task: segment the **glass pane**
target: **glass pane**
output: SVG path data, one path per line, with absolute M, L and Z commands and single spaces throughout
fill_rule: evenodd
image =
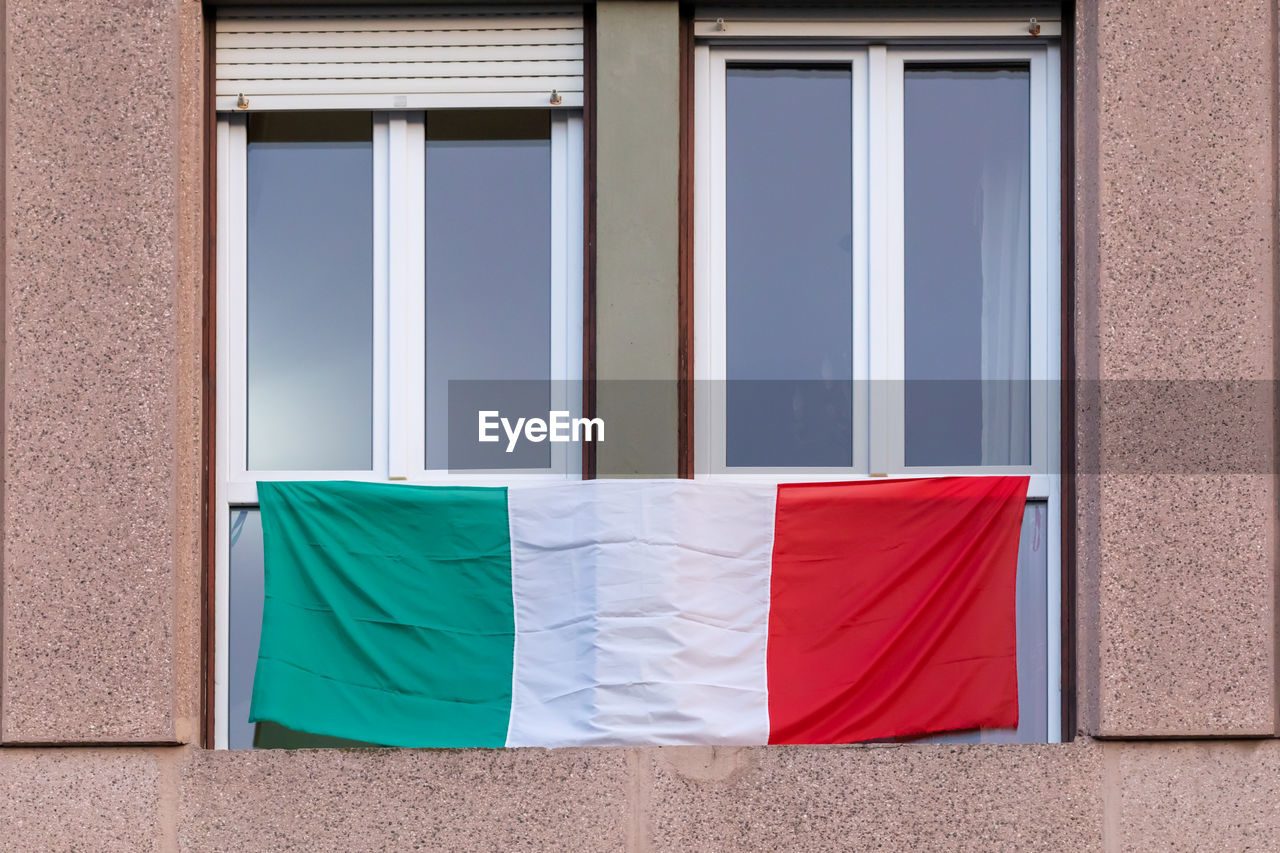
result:
M 907 69 L 905 76 L 905 237 L 906 465 L 1030 465 L 1029 71 L 1022 69 Z
M 550 401 L 551 236 L 551 152 L 549 111 L 462 110 L 431 112 L 426 119 L 426 456 L 428 468 L 468 467 L 449 455 L 449 381 L 468 380 L 467 391 L 474 395 L 479 380 L 489 408 L 500 411 L 502 417 L 547 417 Z M 550 444 L 521 442 L 509 457 L 510 467 L 549 467 Z M 452 419 L 470 445 L 476 440 L 476 415 Z
M 261 630 L 264 589 L 262 529 L 259 510 L 255 509 L 230 509 L 230 546 L 229 669 L 228 692 L 229 722 L 229 748 L 245 749 L 253 747 L 254 727 L 248 720 L 251 696 Z
M 274 723 L 250 723 L 248 719 L 262 623 L 264 597 L 263 536 L 260 513 L 256 508 L 234 508 L 230 511 L 230 571 L 228 719 L 229 749 L 277 748 L 362 747 L 370 744 L 338 738 L 297 732 Z
M 732 467 L 850 466 L 852 462 L 852 77 L 850 68 L 729 68 L 726 83 L 726 303 L 727 318 L 726 461 Z
M 1049 620 L 1059 618 L 1057 613 L 1050 614 L 1047 607 L 1048 509 L 1045 501 L 1031 501 L 1026 504 L 1020 535 L 1016 581 L 1016 640 L 1019 722 L 1017 729 L 989 729 L 946 733 L 907 740 L 943 743 L 1044 743 L 1048 736 L 1048 642 Z
M 996 729 L 982 730 L 981 742 L 1012 742 L 1029 743 L 1044 742 L 1048 735 L 1048 640 L 1049 618 L 1058 619 L 1058 613 L 1049 614 L 1047 608 L 1048 507 L 1045 501 L 1030 501 L 1025 507 L 1019 544 L 1016 587 L 1017 663 L 1019 722 L 1017 729 Z
M 372 467 L 373 327 L 373 204 L 372 125 L 369 113 L 284 113 L 250 115 L 247 165 L 248 467 L 254 470 L 367 470 Z

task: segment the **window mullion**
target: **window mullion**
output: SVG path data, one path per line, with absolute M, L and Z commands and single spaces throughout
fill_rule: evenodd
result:
M 424 351 L 425 339 L 423 258 L 424 254 L 424 124 L 422 112 L 395 112 L 387 115 L 387 184 L 386 231 L 388 296 L 386 309 L 387 335 L 387 405 L 388 479 L 407 480 L 424 468 Z
M 549 372 L 550 380 L 550 407 L 552 411 L 569 410 L 568 383 L 571 378 L 568 371 L 569 325 L 570 320 L 563 308 L 566 302 L 566 290 L 568 286 L 568 259 L 566 226 L 568 218 L 568 188 L 565 180 L 568 143 L 568 119 L 563 113 L 554 113 L 551 118 L 550 134 L 551 178 L 550 209 L 548 213 L 551 219 L 551 262 L 550 279 L 551 291 Z M 551 470 L 561 474 L 567 470 L 567 445 L 550 443 Z
M 859 51 L 852 60 L 852 165 L 853 283 L 853 344 L 852 348 L 853 406 L 853 465 L 855 473 L 864 474 L 870 471 L 870 428 L 869 397 L 870 354 L 869 333 L 870 286 L 869 181 L 869 107 L 868 58 L 865 51 Z
M 425 468 L 425 357 L 426 335 L 425 306 L 425 191 L 425 112 L 406 113 L 404 158 L 399 182 L 405 194 L 405 214 L 402 296 L 400 301 L 403 329 L 407 337 L 396 352 L 406 368 L 404 377 L 408 387 L 392 386 L 392 393 L 407 402 L 406 429 L 408 469 L 409 476 L 415 476 Z
M 885 45 L 871 45 L 868 50 L 868 158 L 878 167 L 868 170 L 869 214 L 869 314 L 869 443 L 870 471 L 873 475 L 901 472 L 904 460 L 904 338 L 902 88 L 903 61 L 891 55 Z
M 582 136 L 581 118 L 559 111 L 551 116 L 551 236 L 552 240 L 550 366 L 552 411 L 570 411 L 570 417 L 581 416 L 582 346 L 582 247 L 580 237 L 582 226 L 581 184 Z M 551 444 L 552 472 L 559 474 L 581 474 L 580 454 L 571 452 L 572 444 Z
M 389 471 L 388 413 L 388 303 L 389 299 L 388 272 L 388 188 L 388 121 L 386 113 L 375 113 L 372 118 L 373 144 L 373 262 L 374 266 L 373 311 L 373 464 L 374 478 Z
M 386 212 L 384 216 L 388 298 L 386 307 L 388 396 L 387 403 L 388 479 L 406 479 L 408 475 L 408 429 L 406 360 L 408 340 L 406 302 L 408 298 L 405 263 L 407 256 L 406 239 L 408 195 L 404 176 L 406 139 L 408 131 L 406 113 L 388 113 L 386 125 Z

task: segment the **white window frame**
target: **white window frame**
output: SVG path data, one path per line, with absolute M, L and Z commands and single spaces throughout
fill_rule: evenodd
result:
M 926 25 L 932 43 L 922 43 L 915 31 L 903 35 L 910 40 L 874 39 L 876 28 L 892 30 L 890 24 L 853 25 L 805 24 L 803 34 L 777 31 L 778 22 L 743 24 L 698 25 L 696 35 L 710 37 L 695 44 L 694 259 L 695 477 L 780 482 L 970 475 L 1029 475 L 1028 501 L 1047 502 L 1047 741 L 1061 742 L 1061 565 L 1060 404 L 1055 389 L 1061 376 L 1060 337 L 1060 49 L 1055 41 L 946 42 L 947 25 Z M 853 465 L 848 467 L 748 468 L 726 466 L 724 381 L 726 377 L 725 70 L 731 63 L 786 64 L 831 62 L 849 66 L 853 75 L 853 312 Z M 903 380 L 905 376 L 903 169 L 903 68 L 909 63 L 1026 63 L 1030 70 L 1031 388 L 1031 465 L 911 467 L 905 466 Z M 748 41 L 789 36 L 786 46 L 733 43 L 720 29 Z
M 215 748 L 227 748 L 229 735 L 230 510 L 257 505 L 257 481 L 300 480 L 347 480 L 452 485 L 489 485 L 581 478 L 581 457 L 576 444 L 552 443 L 549 469 L 452 472 L 425 467 L 425 111 L 374 111 L 373 115 L 373 393 L 372 464 L 369 470 L 249 470 L 247 458 L 247 114 L 219 113 L 217 125 L 217 235 L 216 542 Z M 551 111 L 551 408 L 581 415 L 583 308 L 583 152 L 581 111 Z

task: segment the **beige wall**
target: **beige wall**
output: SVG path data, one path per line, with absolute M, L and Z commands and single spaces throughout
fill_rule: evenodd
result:
M 675 476 L 677 472 L 677 360 L 679 101 L 678 4 L 640 0 L 603 0 L 597 4 L 597 196 L 597 340 L 598 413 L 607 424 L 606 441 L 597 447 L 598 476 Z
M 1090 733 L 1120 737 L 1250 736 L 1276 734 L 1274 390 L 1275 340 L 1275 65 L 1274 2 L 1107 2 L 1082 4 L 1078 33 L 1077 337 L 1080 378 L 1100 384 L 1102 407 L 1084 413 L 1077 443 L 1083 469 L 1079 529 L 1084 724 Z M 1180 465 L 1170 448 L 1186 449 L 1190 460 Z
M 1254 380 L 1237 404 L 1207 407 L 1176 384 L 1162 411 L 1137 410 L 1103 386 L 1080 385 L 1078 553 L 1081 738 L 1062 746 L 876 746 L 809 748 L 226 753 L 198 749 L 201 255 L 200 10 L 198 1 L 5 0 L 4 27 L 3 483 L 0 534 L 0 849 L 239 850 L 320 849 L 849 849 L 1235 849 L 1271 847 L 1280 829 L 1280 740 L 1276 740 L 1274 410 L 1277 6 L 1250 2 L 1099 0 L 1082 3 L 1076 26 L 1076 375 L 1082 380 Z M 676 366 L 676 6 L 669 1 L 601 3 L 600 320 L 602 378 L 671 378 Z M 1249 464 L 1154 465 L 1191 428 L 1246 454 Z M 674 404 L 651 458 L 603 457 L 613 474 L 674 461 Z
M 196 2 L 108 3 L 13 0 L 5 3 L 5 171 L 3 563 L 0 735 L 4 742 L 173 742 L 192 738 L 198 705 L 199 488 L 199 151 L 193 100 L 199 84 L 195 50 L 199 9 Z
M 1270 849 L 1280 829 L 1280 744 L 1276 740 L 1103 742 L 1085 738 L 1060 746 L 919 746 L 760 748 L 694 748 L 461 751 L 212 752 L 186 747 L 15 748 L 0 750 L 0 850 L 55 849 L 194 851 L 364 850 L 368 849 L 644 851 L 773 850 L 1219 850 Z

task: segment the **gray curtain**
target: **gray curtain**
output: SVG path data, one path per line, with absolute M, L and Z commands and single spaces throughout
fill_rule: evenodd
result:
M 985 465 L 1013 465 L 1030 463 L 1030 342 L 1030 278 L 1029 177 L 1026 151 L 994 151 L 983 163 L 979 209 L 981 227 L 982 310 L 981 315 L 982 445 L 981 463 Z

